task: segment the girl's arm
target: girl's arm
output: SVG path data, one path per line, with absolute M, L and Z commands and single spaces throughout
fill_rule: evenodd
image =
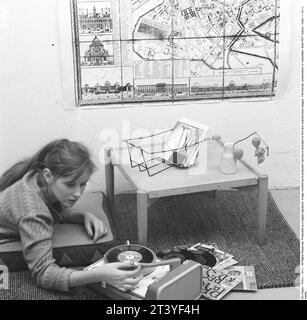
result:
M 70 275 L 74 270 L 66 268 L 62 268 L 57 265 L 52 253 L 53 223 L 47 208 L 44 210 L 44 206 L 37 206 L 41 213 L 34 216 L 30 215 L 20 218 L 18 222 L 18 226 L 23 249 L 23 255 L 33 278 L 38 286 L 45 289 L 49 289 L 61 291 L 69 291 L 69 281 Z
M 140 266 L 132 271 L 123 270 L 123 268 L 131 267 L 130 262 L 109 263 L 91 270 L 85 270 L 79 271 L 58 266 L 52 254 L 52 243 L 53 227 L 47 216 L 26 216 L 21 218 L 18 223 L 23 249 L 23 254 L 33 277 L 36 281 L 37 285 L 42 288 L 63 291 L 68 291 L 70 288 L 96 282 L 107 282 L 112 285 L 116 286 L 125 290 L 135 287 L 142 277 L 140 269 Z
M 123 268 L 131 267 L 131 262 L 119 262 L 117 263 L 109 263 L 104 265 L 100 267 L 96 267 L 90 270 L 77 271 L 73 271 L 70 275 L 69 280 L 69 287 L 75 287 L 91 283 L 107 282 L 107 283 L 122 289 L 125 290 L 131 289 L 135 287 L 141 279 L 142 277 L 141 267 L 139 266 L 135 269 L 131 271 L 123 270 Z

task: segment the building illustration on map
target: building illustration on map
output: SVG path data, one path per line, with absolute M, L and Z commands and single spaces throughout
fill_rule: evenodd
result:
M 113 54 L 112 56 L 105 46 L 105 45 L 96 35 L 90 44 L 89 43 L 88 50 L 84 51 L 84 55 L 81 60 L 81 65 L 84 66 L 90 66 L 107 65 L 114 64 Z
M 277 86 L 279 35 L 279 0 L 111 0 L 105 1 L 71 0 L 74 26 L 76 66 L 77 74 L 76 79 L 81 105 L 143 102 L 150 101 L 171 101 L 195 99 L 215 99 L 273 97 Z

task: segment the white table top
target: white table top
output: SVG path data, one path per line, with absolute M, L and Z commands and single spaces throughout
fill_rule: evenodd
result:
M 217 142 L 206 142 L 201 145 L 199 157 L 199 163 L 190 168 L 182 168 L 172 167 L 153 176 L 148 176 L 147 171 L 140 172 L 138 167 L 132 168 L 130 164 L 128 150 L 124 148 L 113 149 L 111 155 L 111 162 L 116 165 L 135 190 L 142 190 L 148 193 L 148 198 L 154 198 L 172 195 L 205 191 L 223 189 L 227 188 L 254 185 L 258 184 L 258 179 L 259 175 L 253 170 L 240 161 L 237 162 L 237 173 L 228 175 L 223 174 L 219 171 L 220 163 L 220 159 L 223 149 Z

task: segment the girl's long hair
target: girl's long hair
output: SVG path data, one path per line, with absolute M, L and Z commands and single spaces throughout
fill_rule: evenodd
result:
M 19 162 L 14 165 L 5 172 L 0 179 L 0 191 L 4 190 L 22 178 L 26 173 L 31 171 L 31 176 L 38 172 L 42 172 L 47 167 L 55 177 L 55 178 L 72 176 L 74 180 L 78 179 L 84 172 L 88 172 L 90 175 L 95 171 L 96 167 L 92 160 L 88 149 L 82 144 L 78 142 L 74 142 L 67 139 L 58 139 L 49 143 L 41 149 L 34 155 L 32 157 Z

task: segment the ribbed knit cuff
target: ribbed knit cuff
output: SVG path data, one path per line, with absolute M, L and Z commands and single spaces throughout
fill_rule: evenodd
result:
M 53 265 L 48 267 L 46 271 L 44 272 L 43 277 L 39 280 L 37 284 L 41 287 L 48 290 L 51 290 L 67 292 L 70 290 L 69 284 L 69 280 L 71 273 L 75 270 L 63 267 L 62 268 L 56 265 Z
M 69 292 L 68 291 L 70 290 L 69 283 L 69 279 L 72 272 L 75 270 L 66 268 L 61 268 L 62 274 L 59 281 L 59 287 L 61 291 Z

